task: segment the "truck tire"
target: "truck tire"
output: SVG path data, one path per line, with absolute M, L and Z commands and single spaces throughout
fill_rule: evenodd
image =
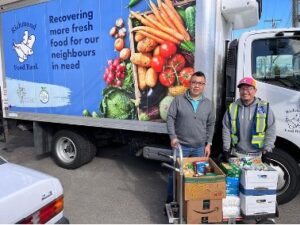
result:
M 267 156 L 268 161 L 267 164 L 268 164 L 276 170 L 278 171 L 279 175 L 277 187 L 277 200 L 278 204 L 282 204 L 286 203 L 290 201 L 298 194 L 300 187 L 300 170 L 298 165 L 296 162 L 289 154 L 278 148 L 275 148 L 273 152 L 274 153 L 268 153 Z
M 60 130 L 54 135 L 52 145 L 52 152 L 55 162 L 60 166 L 67 169 L 74 169 L 78 168 L 84 164 L 90 162 L 96 154 L 96 149 L 95 145 L 91 139 L 86 136 L 73 131 L 67 130 Z

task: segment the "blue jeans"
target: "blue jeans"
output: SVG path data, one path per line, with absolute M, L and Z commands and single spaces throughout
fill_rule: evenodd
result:
M 181 145 L 182 149 L 183 157 L 203 157 L 204 155 L 204 146 L 201 146 L 197 148 L 193 148 L 184 146 Z M 170 202 L 173 201 L 173 172 L 172 174 L 168 176 L 168 183 L 167 194 L 167 198 L 166 202 Z M 178 158 L 179 154 L 178 151 L 177 149 L 176 155 Z

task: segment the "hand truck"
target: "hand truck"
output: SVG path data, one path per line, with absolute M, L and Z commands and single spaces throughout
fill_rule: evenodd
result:
M 173 170 L 173 201 L 165 204 L 166 211 L 168 218 L 168 222 L 171 224 L 182 224 L 184 223 L 183 218 L 183 188 L 183 155 L 181 146 L 178 143 L 177 149 L 173 150 L 173 156 L 165 154 L 165 153 L 158 152 L 159 155 L 167 157 L 173 160 L 173 165 L 171 165 L 167 163 L 162 163 L 162 166 Z M 179 175 L 179 181 L 178 179 L 179 184 L 179 188 L 178 192 L 179 198 L 179 202 L 176 196 L 176 173 L 180 174 Z M 177 158 L 177 151 L 178 149 L 179 154 L 178 161 Z

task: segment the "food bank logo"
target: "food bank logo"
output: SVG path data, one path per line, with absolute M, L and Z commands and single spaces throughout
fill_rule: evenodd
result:
M 287 110 L 286 113 L 286 122 L 289 128 L 289 129 L 293 129 L 300 128 L 300 110 L 298 109 L 294 109 L 290 110 Z
M 22 63 L 27 60 L 28 56 L 33 55 L 33 46 L 35 42 L 35 35 L 31 34 L 30 37 L 28 32 L 27 29 L 24 33 L 23 39 L 21 43 L 13 43 L 13 47 L 18 57 L 19 61 L 20 62 Z

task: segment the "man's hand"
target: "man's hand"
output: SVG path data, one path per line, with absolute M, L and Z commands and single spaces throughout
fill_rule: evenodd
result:
M 179 143 L 179 140 L 177 138 L 173 138 L 172 140 L 171 138 L 171 143 L 170 143 L 172 148 L 175 149 L 176 149 Z
M 205 152 L 205 157 L 208 159 L 210 155 L 211 151 L 211 145 L 209 144 L 208 143 L 205 147 L 205 151 L 204 154 Z

